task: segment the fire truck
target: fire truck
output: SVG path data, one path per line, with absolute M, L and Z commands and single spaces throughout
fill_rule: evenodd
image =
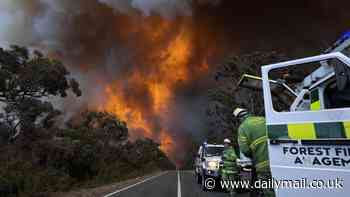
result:
M 341 197 L 348 197 L 350 193 L 350 57 L 350 32 L 347 32 L 322 54 L 315 56 L 262 66 L 261 72 L 262 78 L 250 75 L 243 75 L 238 86 L 253 89 L 261 89 L 263 93 L 268 139 L 268 146 L 272 179 L 270 184 L 278 197 L 309 197 L 313 196 L 324 197 L 336 196 Z

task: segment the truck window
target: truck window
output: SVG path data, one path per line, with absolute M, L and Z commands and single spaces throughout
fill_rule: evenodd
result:
M 335 59 L 330 59 L 322 62 L 315 62 L 290 66 L 281 68 L 273 69 L 269 71 L 269 79 L 282 82 L 279 84 L 285 84 L 291 89 L 295 91 L 295 95 L 291 94 L 286 94 L 285 87 L 281 85 L 274 87 L 270 85 L 273 107 L 275 111 L 280 112 L 303 111 L 312 111 L 329 109 L 350 107 L 350 67 L 339 60 Z
M 326 109 L 343 108 L 349 108 L 350 106 L 350 85 L 346 85 L 348 86 L 343 90 L 338 90 L 336 83 L 332 83 L 328 85 L 325 90 L 325 101 Z
M 321 65 L 317 63 L 316 64 L 300 65 L 296 65 L 282 68 L 274 69 L 269 72 L 269 79 L 280 82 L 280 84 L 285 83 L 291 90 L 297 90 L 295 94 L 299 94 L 303 89 L 299 84 L 303 82 L 304 78 L 310 74 Z M 270 85 L 273 105 L 275 111 L 281 112 L 282 111 L 292 111 L 290 108 L 297 99 L 297 95 L 288 94 L 285 89 L 282 85 L 276 85 L 274 86 Z M 299 101 L 298 106 L 298 111 L 305 110 L 310 110 L 310 96 L 311 98 L 310 92 L 305 92 L 302 97 Z
M 205 156 L 209 157 L 212 156 L 221 156 L 224 149 L 224 147 L 214 147 L 214 146 L 212 147 L 208 146 L 210 147 L 206 147 L 205 150 Z

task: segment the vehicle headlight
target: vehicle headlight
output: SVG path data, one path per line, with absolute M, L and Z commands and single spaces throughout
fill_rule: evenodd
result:
M 210 170 L 217 170 L 219 167 L 219 162 L 217 161 L 208 161 L 207 164 L 207 168 Z

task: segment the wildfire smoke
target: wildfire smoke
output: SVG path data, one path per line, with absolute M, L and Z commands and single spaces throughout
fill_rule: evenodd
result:
M 131 138 L 148 137 L 161 143 L 161 148 L 175 161 L 181 162 L 186 151 L 186 141 L 189 135 L 201 138 L 208 128 L 205 122 L 205 110 L 208 103 L 205 96 L 207 91 L 213 84 L 211 72 L 215 64 L 229 54 L 260 50 L 276 50 L 297 56 L 304 55 L 326 47 L 343 31 L 348 28 L 348 15 L 346 9 L 349 1 L 341 1 L 333 5 L 326 0 L 293 1 L 289 2 L 273 0 L 255 2 L 220 0 L 58 0 L 1 0 L 0 5 L 0 45 L 17 44 L 35 48 L 63 61 L 79 81 L 83 89 L 83 96 L 79 101 L 73 100 L 61 104 L 61 108 L 67 114 L 76 112 L 87 106 L 91 109 L 104 110 L 113 113 L 128 124 Z M 341 2 L 345 6 L 338 6 Z

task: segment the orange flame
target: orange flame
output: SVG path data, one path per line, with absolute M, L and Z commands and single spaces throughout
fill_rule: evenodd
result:
M 175 100 L 174 96 L 175 88 L 180 84 L 185 84 L 191 80 L 190 71 L 190 65 L 193 49 L 193 36 L 189 24 L 183 24 L 175 36 L 168 36 L 169 30 L 172 26 L 171 22 L 162 20 L 155 26 L 148 26 L 147 23 L 143 23 L 141 29 L 145 31 L 143 35 L 152 43 L 162 43 L 156 50 L 150 51 L 147 58 L 151 62 L 147 74 L 140 68 L 136 67 L 131 74 L 124 76 L 124 79 L 119 79 L 110 84 L 105 87 L 106 102 L 100 108 L 104 110 L 113 113 L 121 119 L 127 122 L 129 129 L 131 138 L 144 137 L 151 138 L 161 143 L 160 148 L 169 156 L 173 159 L 176 151 L 176 144 L 173 132 L 168 128 L 163 117 L 170 113 L 169 108 Z M 144 88 L 151 101 L 147 104 L 151 106 L 142 106 L 132 99 L 142 100 L 146 98 L 135 98 L 131 99 L 127 96 L 129 91 L 134 91 L 134 87 L 136 89 Z M 208 67 L 206 60 L 200 60 L 199 67 L 199 71 L 206 71 Z M 152 118 L 159 120 L 155 123 Z M 137 31 L 136 28 L 131 31 Z

